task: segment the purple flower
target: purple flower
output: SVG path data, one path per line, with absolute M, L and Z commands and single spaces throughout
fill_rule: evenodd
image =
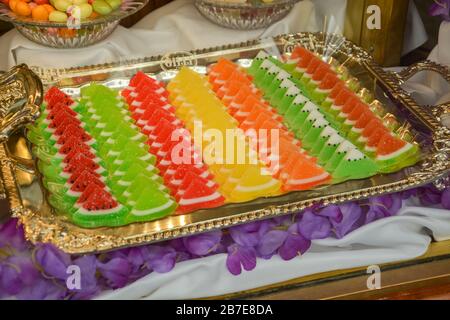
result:
M 262 235 L 269 231 L 275 223 L 272 221 L 266 220 L 262 221 L 254 222 L 236 226 L 229 229 L 230 236 L 235 242 L 241 246 L 253 247 L 257 245 Z
M 331 205 L 324 207 L 317 212 L 318 215 L 323 217 L 327 217 L 337 223 L 339 223 L 342 221 L 343 217 L 343 215 L 339 207 L 339 206 L 334 205 Z
M 418 189 L 418 196 L 420 200 L 421 203 L 425 206 L 430 206 L 437 205 L 441 203 L 441 193 L 434 185 L 430 184 L 430 185 L 425 186 Z
M 37 263 L 39 264 L 47 276 L 54 277 L 54 278 L 65 281 L 67 277 L 67 270 L 68 266 L 72 264 L 70 256 L 54 246 L 50 244 L 40 244 L 36 246 L 34 255 Z
M 51 280 L 42 278 L 38 278 L 33 284 L 24 288 L 21 292 L 16 295 L 17 298 L 21 300 L 60 300 L 66 297 L 66 288 L 61 285 L 56 283 L 55 280 Z
M 443 207 L 444 208 L 450 210 L 450 186 L 443 191 L 441 198 L 441 203 Z
M 188 252 L 196 256 L 205 256 L 215 251 L 219 247 L 222 236 L 222 231 L 218 230 L 206 233 L 192 236 L 183 238 L 184 245 Z
M 402 206 L 402 198 L 401 194 L 392 194 L 378 197 L 374 197 L 369 199 L 369 209 L 366 216 L 365 224 L 387 217 L 395 215 L 398 213 Z
M 290 226 L 287 232 L 287 236 L 284 242 L 280 248 L 279 247 L 278 253 L 282 259 L 288 261 L 300 255 L 305 253 L 309 248 L 311 244 L 311 241 L 307 239 L 300 233 L 299 228 L 299 224 L 295 223 Z
M 10 219 L 5 223 L 0 226 L 0 248 L 8 245 L 20 251 L 26 249 L 27 245 L 24 235 L 23 226 L 19 224 L 17 219 Z
M 105 263 L 97 262 L 97 267 L 101 274 L 107 281 L 108 285 L 109 285 L 114 289 L 124 287 L 128 282 L 131 271 L 131 266 L 129 262 L 124 258 L 117 257 L 110 260 Z
M 322 239 L 328 238 L 331 233 L 331 224 L 329 218 L 321 216 L 309 210 L 306 210 L 303 215 L 302 218 L 298 224 L 298 227 L 300 234 L 309 240 Z M 336 222 L 343 219 L 341 213 L 334 216 L 340 218 L 335 220 Z M 326 213 L 331 212 L 331 210 L 327 210 Z
M 71 299 L 87 299 L 95 295 L 100 292 L 100 288 L 97 282 L 97 278 L 96 274 L 97 268 L 97 260 L 95 255 L 84 255 L 74 260 L 73 264 L 78 266 L 80 269 L 80 289 L 74 289 L 74 294 Z
M 229 271 L 234 275 L 239 275 L 242 271 L 242 267 L 247 271 L 253 270 L 256 266 L 256 253 L 254 247 L 249 247 L 241 246 L 237 244 L 233 244 L 227 248 L 228 254 L 226 261 L 226 265 Z
M 440 16 L 446 21 L 450 21 L 450 0 L 434 0 L 434 3 L 430 6 L 428 11 L 429 15 L 434 16 Z
M 166 246 L 162 246 L 152 245 L 147 247 L 149 253 L 147 258 L 146 265 L 152 270 L 159 273 L 166 273 L 172 270 L 175 265 L 177 258 L 177 252 L 172 247 Z
M 256 248 L 258 255 L 263 258 L 267 259 L 271 258 L 284 243 L 288 236 L 288 232 L 283 230 L 271 230 L 264 234 L 261 239 Z
M 30 257 L 24 256 L 11 256 L 1 263 L 0 284 L 0 292 L 4 292 L 9 295 L 13 296 L 18 294 L 27 287 L 33 286 L 39 277 L 39 273 L 35 267 Z
M 412 188 L 414 189 L 411 189 L 401 192 L 401 195 L 402 199 L 406 200 L 412 197 L 416 197 L 417 195 L 418 189 L 416 188 Z
M 346 203 L 339 206 L 339 210 L 341 211 L 343 218 L 341 222 L 337 222 L 333 220 L 331 220 L 337 238 L 342 238 L 349 233 L 362 225 L 361 216 L 362 218 L 362 210 L 360 206 L 353 202 L 349 202 L 351 203 Z

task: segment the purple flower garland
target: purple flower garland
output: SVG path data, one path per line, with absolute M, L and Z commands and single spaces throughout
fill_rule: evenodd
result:
M 450 0 L 433 0 L 434 2 L 429 8 L 427 13 L 431 16 L 439 16 L 445 21 L 449 21 L 450 23 Z
M 290 215 L 259 222 L 250 223 L 223 230 L 177 239 L 156 244 L 118 250 L 106 253 L 93 255 L 71 256 L 48 244 L 40 244 L 33 246 L 24 239 L 23 229 L 14 218 L 0 226 L 0 299 L 14 296 L 19 299 L 89 299 L 103 290 L 120 288 L 152 272 L 162 273 L 169 272 L 177 262 L 222 253 L 227 253 L 226 265 L 231 274 L 238 275 L 244 270 L 251 271 L 256 267 L 257 258 L 268 259 L 278 254 L 283 260 L 291 260 L 309 249 L 312 240 L 332 237 L 341 238 L 356 229 L 371 222 L 397 214 L 402 206 L 402 200 L 415 196 L 426 206 L 439 205 L 450 210 L 450 187 L 441 192 L 431 185 L 410 191 L 373 198 L 367 200 L 323 207 L 316 207 Z M 69 290 L 66 285 L 67 268 L 72 265 L 78 266 L 81 272 L 81 290 Z

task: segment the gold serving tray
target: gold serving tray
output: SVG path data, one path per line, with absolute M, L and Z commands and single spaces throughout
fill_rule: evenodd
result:
M 10 204 L 12 215 L 23 223 L 26 237 L 33 242 L 50 242 L 69 253 L 99 252 L 121 247 L 133 246 L 160 241 L 296 212 L 315 204 L 325 204 L 340 203 L 413 188 L 431 182 L 443 183 L 450 170 L 450 130 L 442 125 L 440 117 L 450 111 L 449 105 L 432 107 L 418 106 L 401 87 L 405 81 L 418 72 L 426 70 L 438 72 L 450 83 L 449 69 L 430 62 L 419 63 L 399 73 L 386 72 L 375 63 L 367 52 L 348 41 L 336 39 L 338 36 L 319 33 L 301 33 L 292 35 L 283 35 L 275 38 L 188 52 L 177 52 L 160 56 L 116 63 L 68 69 L 48 70 L 33 68 L 45 86 L 56 85 L 70 95 L 77 96 L 80 87 L 93 81 L 98 81 L 110 87 L 121 88 L 127 86 L 128 80 L 136 71 L 141 70 L 165 82 L 176 75 L 178 66 L 188 65 L 200 72 L 207 72 L 205 67 L 223 57 L 247 66 L 260 50 L 282 53 L 287 51 L 298 43 L 321 54 L 326 54 L 347 67 L 352 75 L 358 78 L 363 86 L 374 93 L 375 97 L 402 123 L 403 133 L 410 133 L 421 147 L 423 158 L 420 163 L 393 174 L 375 176 L 369 179 L 349 181 L 340 184 L 321 187 L 314 190 L 290 193 L 279 197 L 265 198 L 242 204 L 229 204 L 219 208 L 198 211 L 187 215 L 171 216 L 155 221 L 114 228 L 82 229 L 72 224 L 62 216 L 54 214 L 45 199 L 45 190 L 41 187 L 39 176 L 30 152 L 30 146 L 24 137 L 24 125 L 32 121 L 38 114 L 38 106 L 42 100 L 42 86 L 34 74 L 24 65 L 16 67 L 0 78 L 0 153 L 1 171 L 0 194 L 6 194 Z

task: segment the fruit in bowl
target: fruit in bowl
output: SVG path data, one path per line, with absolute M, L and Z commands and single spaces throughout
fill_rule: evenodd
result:
M 23 17 L 29 17 L 33 20 L 38 21 L 65 22 L 72 17 L 79 20 L 93 19 L 99 16 L 104 16 L 110 14 L 121 6 L 123 0 L 0 0 L 3 3 L 13 12 L 17 15 Z

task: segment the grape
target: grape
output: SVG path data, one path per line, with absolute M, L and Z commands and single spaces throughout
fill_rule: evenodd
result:
M 73 4 L 70 1 L 66 0 L 54 0 L 54 4 L 56 9 L 59 11 L 64 12 L 66 12 L 67 8 Z
M 91 5 L 87 3 L 84 3 L 79 5 L 80 11 L 80 17 L 81 19 L 85 19 L 89 17 L 92 13 L 93 10 Z
M 102 0 L 95 0 L 92 4 L 93 10 L 99 14 L 104 15 L 108 15 L 112 10 L 111 6 L 106 2 Z
M 54 10 L 56 11 L 52 11 L 49 15 L 49 21 L 56 22 L 66 22 L 68 18 L 66 13 L 58 11 Z
M 111 6 L 112 10 L 114 10 L 120 7 L 120 6 L 122 2 L 121 0 L 104 0 Z

